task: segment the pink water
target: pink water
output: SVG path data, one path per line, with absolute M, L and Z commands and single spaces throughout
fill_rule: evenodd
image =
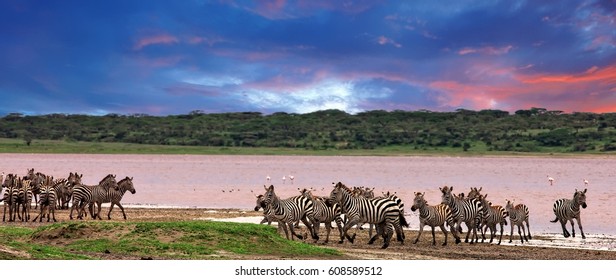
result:
M 389 157 L 297 156 L 213 156 L 191 155 L 128 155 L 0 154 L 0 172 L 25 175 L 28 168 L 57 177 L 67 177 L 70 171 L 82 174 L 84 183 L 93 185 L 109 173 L 117 174 L 118 180 L 127 176 L 133 177 L 137 194 L 126 193 L 123 204 L 165 206 L 253 209 L 255 201 L 253 192 L 263 193 L 263 184 L 275 184 L 277 195 L 284 197 L 298 194 L 297 188 L 311 187 L 316 188 L 316 195 L 328 195 L 333 182 L 341 181 L 348 186 L 361 186 L 374 187 L 377 194 L 386 191 L 397 192 L 406 203 L 406 208 L 412 226 L 417 223 L 417 216 L 410 211 L 414 191 L 425 192 L 429 204 L 440 203 L 440 192 L 437 188 L 444 185 L 454 186 L 454 192 L 468 192 L 470 187 L 483 187 L 483 191 L 494 204 L 504 205 L 505 199 L 513 199 L 517 203 L 525 203 L 530 209 L 531 232 L 560 233 L 560 225 L 548 222 L 554 217 L 552 210 L 553 202 L 559 198 L 570 198 L 576 189 L 588 188 L 587 198 L 588 208 L 581 211 L 586 234 L 616 234 L 615 212 L 612 203 L 616 202 L 616 190 L 613 186 L 616 169 L 616 157 L 557 158 L 553 157 L 425 157 L 419 156 Z M 555 178 L 554 186 L 549 185 L 547 175 Z M 584 186 L 582 179 L 587 179 L 590 185 Z M 293 182 L 289 179 L 289 175 L 295 176 Z M 269 174 L 271 181 L 265 181 Z

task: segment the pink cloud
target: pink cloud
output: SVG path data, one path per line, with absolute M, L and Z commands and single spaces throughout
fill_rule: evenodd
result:
M 393 39 L 385 37 L 386 36 L 379 36 L 377 39 L 377 43 L 380 45 L 392 45 L 397 48 L 401 48 L 402 46 L 402 45 L 394 41 Z
M 427 86 L 439 93 L 437 99 L 441 106 L 451 108 L 462 107 L 472 109 L 482 109 L 491 108 L 507 110 L 516 110 L 521 108 L 540 107 L 571 112 L 578 111 L 601 112 L 614 112 L 616 108 L 616 71 L 616 65 L 601 68 L 594 66 L 580 73 L 568 74 L 554 74 L 542 73 L 529 75 L 520 72 L 529 67 L 495 69 L 484 74 L 487 75 L 509 77 L 505 79 L 491 79 L 479 80 L 475 79 L 465 82 L 450 80 L 439 80 L 431 82 Z
M 172 44 L 180 42 L 177 38 L 171 35 L 166 34 L 162 34 L 160 35 L 156 35 L 143 38 L 141 38 L 134 44 L 133 49 L 136 50 L 140 50 L 150 45 L 163 44 Z
M 503 47 L 497 48 L 491 46 L 479 48 L 475 48 L 467 47 L 460 50 L 458 52 L 459 55 L 466 55 L 476 53 L 490 55 L 500 55 L 509 53 L 513 48 L 513 46 L 509 45 Z

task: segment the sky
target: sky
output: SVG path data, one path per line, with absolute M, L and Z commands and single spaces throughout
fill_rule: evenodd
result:
M 352 114 L 372 110 L 441 111 L 497 109 L 511 112 L 537 107 L 568 112 L 616 112 L 616 0 L 596 1 L 492 1 L 430 0 L 426 1 L 278 0 L 250 1 L 228 0 L 139 1 L 123 0 L 91 1 L 25 1 L 2 0 L 0 6 L 0 114 L 17 113 L 36 115 L 57 113 L 102 115 L 109 114 L 178 115 L 197 110 L 207 113 L 243 112 L 281 113 L 301 113 L 337 108 Z

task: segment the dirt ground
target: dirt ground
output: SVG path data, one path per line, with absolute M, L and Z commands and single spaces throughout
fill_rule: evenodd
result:
M 470 244 L 462 242 L 456 245 L 450 233 L 447 246 L 440 246 L 444 239 L 439 229 L 436 230 L 437 245 L 433 246 L 430 228 L 426 227 L 418 243 L 412 244 L 419 232 L 410 230 L 405 232 L 406 238 L 404 245 L 392 240 L 390 247 L 384 250 L 380 249 L 383 239 L 376 240 L 375 244 L 368 245 L 368 230 L 357 231 L 357 238 L 353 244 L 346 241 L 342 244 L 338 244 L 339 237 L 337 229 L 332 229 L 329 243 L 324 244 L 325 229 L 322 225 L 320 230 L 321 240 L 317 242 L 318 245 L 337 249 L 345 254 L 339 259 L 382 259 L 405 260 L 459 259 L 466 260 L 616 260 L 616 251 L 558 248 L 521 245 L 519 240 L 514 239 L 512 244 L 508 244 L 509 236 L 506 229 L 502 243 L 507 245 L 499 245 L 487 243 Z M 214 210 L 200 209 L 171 209 L 149 208 L 127 208 L 126 211 L 130 221 L 166 221 L 220 219 L 255 216 L 261 216 L 261 212 L 245 211 L 234 209 L 218 209 Z M 530 242 L 541 240 L 549 242 L 549 237 L 539 236 L 534 236 Z M 114 211 L 113 217 L 116 221 L 122 215 Z M 236 256 L 241 259 L 252 258 L 252 256 Z M 314 243 L 311 238 L 304 242 Z

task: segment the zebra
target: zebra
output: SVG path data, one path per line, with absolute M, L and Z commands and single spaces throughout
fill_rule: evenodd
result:
M 379 234 L 384 237 L 384 242 L 381 248 L 384 249 L 388 247 L 394 230 L 395 230 L 399 241 L 403 242 L 401 225 L 408 227 L 408 224 L 403 216 L 400 215 L 400 211 L 397 204 L 392 200 L 385 198 L 380 198 L 368 199 L 361 197 L 356 197 L 352 195 L 352 191 L 339 181 L 334 187 L 326 203 L 329 207 L 336 203 L 340 204 L 342 210 L 348 218 L 348 222 L 344 226 L 343 230 L 344 236 L 353 244 L 356 234 L 351 237 L 348 233 L 349 229 L 359 223 L 371 223 L 376 225 L 377 230 L 377 234 L 370 238 L 369 245 L 375 241 Z M 343 242 L 342 237 L 339 243 Z
M 289 238 L 289 230 L 291 233 L 291 241 L 296 237 L 301 240 L 306 238 L 295 232 L 295 223 L 300 220 L 304 223 L 310 232 L 313 239 L 318 241 L 319 237 L 315 232 L 313 226 L 314 218 L 312 201 L 301 196 L 297 196 L 285 199 L 281 199 L 276 195 L 274 186 L 270 185 L 269 187 L 264 187 L 266 191 L 261 202 L 261 207 L 272 212 L 274 218 L 283 229 L 288 240 Z
M 467 244 L 469 241 L 469 236 L 472 230 L 474 239 L 471 237 L 470 244 L 478 241 L 477 228 L 479 228 L 483 219 L 483 206 L 480 200 L 476 198 L 470 198 L 462 199 L 452 194 L 453 187 L 444 186 L 443 188 L 439 187 L 442 193 L 442 203 L 448 205 L 451 209 L 457 225 L 456 229 L 461 229 L 461 223 L 464 222 L 468 229 L 465 241 Z
M 9 222 L 14 221 L 13 214 L 15 208 L 14 205 L 16 202 L 18 194 L 17 183 L 19 179 L 17 176 L 11 173 L 7 175 L 3 183 L 3 187 L 6 189 L 3 195 L 4 206 L 3 215 L 3 222 L 6 221 L 6 214 L 7 206 L 9 209 Z
M 518 233 L 521 241 L 523 244 L 526 239 L 527 243 L 529 239 L 532 239 L 529 226 L 529 211 L 528 207 L 524 204 L 518 204 L 514 206 L 512 201 L 507 200 L 507 203 L 505 208 L 509 215 L 511 227 L 510 238 L 509 244 L 512 242 L 514 226 L 518 226 Z M 528 231 L 528 235 L 526 235 L 526 228 Z M 524 223 L 527 225 L 525 229 Z M 521 235 L 523 231 L 524 235 Z
M 331 230 L 331 222 L 334 221 L 336 222 L 339 233 L 341 240 L 343 237 L 342 224 L 342 220 L 341 216 L 342 212 L 340 207 L 338 204 L 334 204 L 330 207 L 326 205 L 324 198 L 314 196 L 310 190 L 304 188 L 303 190 L 300 190 L 301 195 L 311 200 L 313 205 L 314 224 L 313 222 L 314 231 L 318 234 L 320 223 L 323 222 L 326 228 L 327 235 L 326 236 L 325 243 L 328 243 Z
M 556 217 L 555 219 L 549 222 L 554 223 L 560 221 L 562 228 L 564 237 L 567 238 L 571 236 L 575 237 L 574 223 L 573 218 L 577 219 L 578 224 L 582 237 L 582 239 L 586 239 L 583 229 L 581 221 L 580 211 L 580 207 L 585 208 L 587 207 L 586 200 L 586 195 L 587 189 L 584 189 L 584 191 L 579 191 L 576 189 L 572 199 L 565 199 L 565 198 L 556 200 L 553 206 L 553 211 Z M 567 221 L 570 221 L 572 229 L 571 235 L 566 228 Z
M 41 188 L 48 176 L 40 172 L 34 172 L 34 168 L 31 169 L 28 169 L 27 175 L 23 177 L 25 178 L 24 179 L 30 180 L 30 187 L 35 203 L 35 209 L 37 209 L 38 205 L 38 198 L 41 191 Z
M 30 217 L 30 212 L 33 195 L 31 188 L 31 181 L 27 179 L 23 179 L 17 178 L 17 196 L 13 204 L 14 210 L 13 215 L 17 215 L 17 217 L 22 221 L 29 221 Z M 13 222 L 15 219 L 13 217 Z
M 36 221 L 37 217 L 41 223 L 45 214 L 47 214 L 47 222 L 49 222 L 52 215 L 54 222 L 58 222 L 55 217 L 56 199 L 56 187 L 49 185 L 43 185 L 41 188 L 39 203 L 40 205 L 40 214 L 32 220 Z M 44 212 L 47 210 L 47 213 Z
M 413 204 L 410 211 L 420 210 L 419 211 L 420 230 L 417 237 L 413 243 L 416 244 L 419 240 L 425 225 L 431 226 L 433 240 L 432 245 L 436 245 L 435 236 L 435 227 L 438 226 L 440 227 L 445 236 L 445 240 L 442 246 L 447 245 L 448 233 L 446 229 L 445 224 L 449 225 L 450 229 L 456 240 L 456 245 L 461 242 L 456 229 L 451 209 L 448 205 L 442 203 L 434 206 L 428 205 L 427 201 L 424 198 L 425 193 L 416 192 Z
M 109 174 L 101 180 L 98 185 L 84 185 L 77 183 L 73 188 L 72 204 L 71 209 L 69 217 L 72 221 L 73 217 L 73 210 L 79 207 L 77 219 L 82 219 L 85 212 L 85 207 L 91 202 L 95 202 L 99 200 L 101 196 L 108 192 L 110 188 L 117 188 L 117 183 L 114 175 Z
M 126 221 L 127 217 L 124 210 L 124 208 L 120 203 L 120 202 L 124 194 L 128 191 L 132 194 L 137 193 L 132 182 L 133 178 L 128 176 L 118 182 L 117 183 L 117 187 L 113 188 L 109 188 L 105 195 L 101 196 L 100 199 L 93 199 L 98 207 L 96 215 L 92 212 L 91 214 L 93 218 L 99 217 L 97 218 L 102 221 L 100 214 L 102 206 L 102 203 L 111 203 L 108 214 L 108 219 L 111 220 L 111 213 L 113 209 L 114 205 L 116 205 L 122 210 L 123 217 Z
M 498 245 L 500 245 L 502 240 L 503 232 L 504 225 L 507 225 L 507 221 L 506 219 L 509 215 L 505 208 L 499 205 L 493 205 L 486 199 L 488 195 L 487 194 L 478 196 L 484 206 L 483 225 L 481 229 L 482 233 L 482 243 L 485 239 L 485 231 L 489 228 L 491 232 L 490 244 L 492 243 L 496 233 L 496 225 L 500 225 L 500 235 Z M 483 229 L 485 225 L 485 230 Z

